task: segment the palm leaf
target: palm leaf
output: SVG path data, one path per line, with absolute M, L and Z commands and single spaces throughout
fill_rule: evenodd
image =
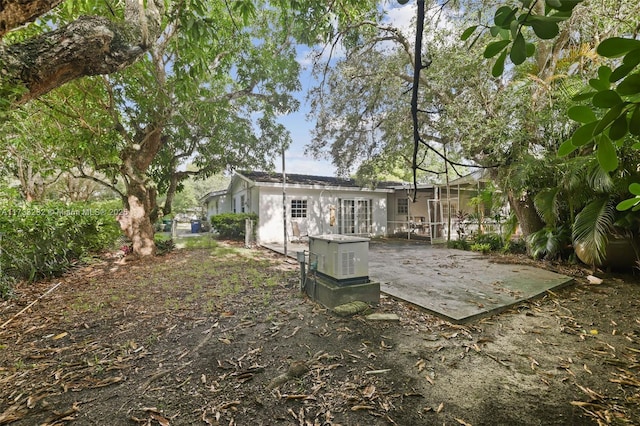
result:
M 576 217 L 573 227 L 573 238 L 574 246 L 581 245 L 583 249 L 582 260 L 591 265 L 599 265 L 603 263 L 606 255 L 606 248 L 608 241 L 608 237 L 613 230 L 613 226 L 615 219 L 615 203 L 608 198 L 603 197 L 594 200 L 587 204 L 584 208 Z
M 534 203 L 536 210 L 547 225 L 554 225 L 558 219 L 560 207 L 559 199 L 558 195 L 560 191 L 559 187 L 554 188 L 547 188 L 540 191 L 534 198 Z

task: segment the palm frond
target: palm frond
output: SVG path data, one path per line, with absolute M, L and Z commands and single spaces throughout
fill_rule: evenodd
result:
M 559 207 L 560 209 L 559 199 L 560 187 L 556 187 L 554 188 L 547 188 L 540 191 L 534 198 L 534 205 L 538 213 L 547 225 L 555 225 L 559 215 Z
M 592 265 L 600 265 L 604 260 L 606 253 L 606 246 L 608 242 L 608 237 L 612 232 L 615 219 L 615 203 L 607 197 L 602 197 L 589 202 L 576 217 L 573 227 L 572 237 L 573 237 L 574 246 L 581 245 L 583 250 L 582 259 L 585 263 Z
M 614 181 L 610 174 L 604 170 L 600 166 L 597 162 L 592 162 L 589 166 L 587 170 L 587 180 L 588 184 L 592 190 L 598 193 L 609 193 L 613 191 L 615 187 Z

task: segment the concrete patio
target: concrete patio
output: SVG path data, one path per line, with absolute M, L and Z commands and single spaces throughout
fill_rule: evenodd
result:
M 572 278 L 539 268 L 525 265 L 491 263 L 488 257 L 479 253 L 442 248 L 423 242 L 396 240 L 375 240 L 370 242 L 369 251 L 369 276 L 372 281 L 380 282 L 380 290 L 389 295 L 406 301 L 421 307 L 451 322 L 462 323 L 497 313 L 523 301 L 531 299 L 572 282 Z M 287 251 L 288 257 L 296 258 L 296 252 L 309 249 L 306 243 L 288 244 Z M 283 246 L 268 245 L 267 248 L 284 254 Z

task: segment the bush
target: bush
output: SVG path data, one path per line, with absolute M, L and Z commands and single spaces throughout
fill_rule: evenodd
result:
M 488 253 L 492 250 L 490 244 L 484 243 L 475 243 L 470 246 L 470 247 L 472 251 L 480 252 L 484 254 Z
M 448 241 L 447 246 L 449 248 L 454 249 L 458 249 L 468 251 L 471 247 L 468 241 L 464 239 L 459 239 L 457 240 L 452 240 Z
M 500 235 L 495 233 L 487 233 L 485 234 L 479 234 L 475 236 L 474 241 L 475 244 L 481 246 L 487 246 L 489 251 L 500 251 L 503 247 L 502 239 Z M 474 250 L 477 251 L 485 251 L 481 250 Z
M 90 254 L 112 247 L 121 233 L 115 218 L 117 210 L 114 203 L 83 203 L 67 204 L 59 202 L 20 204 L 7 202 L 0 206 L 0 233 L 2 233 L 2 255 L 0 259 L 3 273 L 15 278 L 32 280 L 45 277 L 58 275 Z
M 225 213 L 212 216 L 210 222 L 212 227 L 219 235 L 222 238 L 234 239 L 241 240 L 245 238 L 245 219 L 251 219 L 257 222 L 258 216 L 253 213 Z
M 518 239 L 516 240 L 512 240 L 508 242 L 503 248 L 503 253 L 522 254 L 527 254 L 527 247 L 525 239 Z
M 154 241 L 156 248 L 156 255 L 160 256 L 168 254 L 176 248 L 175 242 L 172 237 L 165 234 L 159 233 L 154 234 Z

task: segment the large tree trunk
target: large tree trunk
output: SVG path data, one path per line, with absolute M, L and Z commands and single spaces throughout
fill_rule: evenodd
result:
M 149 167 L 164 142 L 161 135 L 163 126 L 159 122 L 139 130 L 134 139 L 140 142 L 122 150 L 121 156 L 122 164 L 121 170 L 126 186 L 126 197 L 125 202 L 127 210 L 126 216 L 119 219 L 121 228 L 132 242 L 134 254 L 139 257 L 153 256 L 155 252 L 154 233 L 153 224 L 158 217 L 158 213 L 155 184 L 146 174 Z
M 154 230 L 148 213 L 150 202 L 148 191 L 144 191 L 145 194 L 140 198 L 135 193 L 143 188 L 138 188 L 138 191 L 132 190 L 128 192 L 126 202 L 127 210 L 117 218 L 123 231 L 132 242 L 134 254 L 139 257 L 154 256 L 156 249 L 154 239 Z
M 16 98 L 9 100 L 15 104 L 23 103 L 42 95 L 74 79 L 85 76 L 107 74 L 120 70 L 134 62 L 138 58 L 149 48 L 151 42 L 159 35 L 161 14 L 163 7 L 161 1 L 149 1 L 144 3 L 133 0 L 127 0 L 125 10 L 125 22 L 113 22 L 101 16 L 84 16 L 73 22 L 54 31 L 11 45 L 0 44 L 0 61 L 3 80 L 1 88 L 8 93 L 16 93 Z M 0 11 L 0 37 L 9 30 L 34 19 L 46 12 L 59 2 L 55 0 L 7 0 Z M 14 88 L 26 88 L 24 92 L 14 92 Z
M 525 238 L 531 234 L 543 228 L 544 224 L 537 212 L 530 194 L 528 193 L 520 194 L 516 194 L 510 189 L 507 194 L 509 203 L 517 218 L 522 232 Z

